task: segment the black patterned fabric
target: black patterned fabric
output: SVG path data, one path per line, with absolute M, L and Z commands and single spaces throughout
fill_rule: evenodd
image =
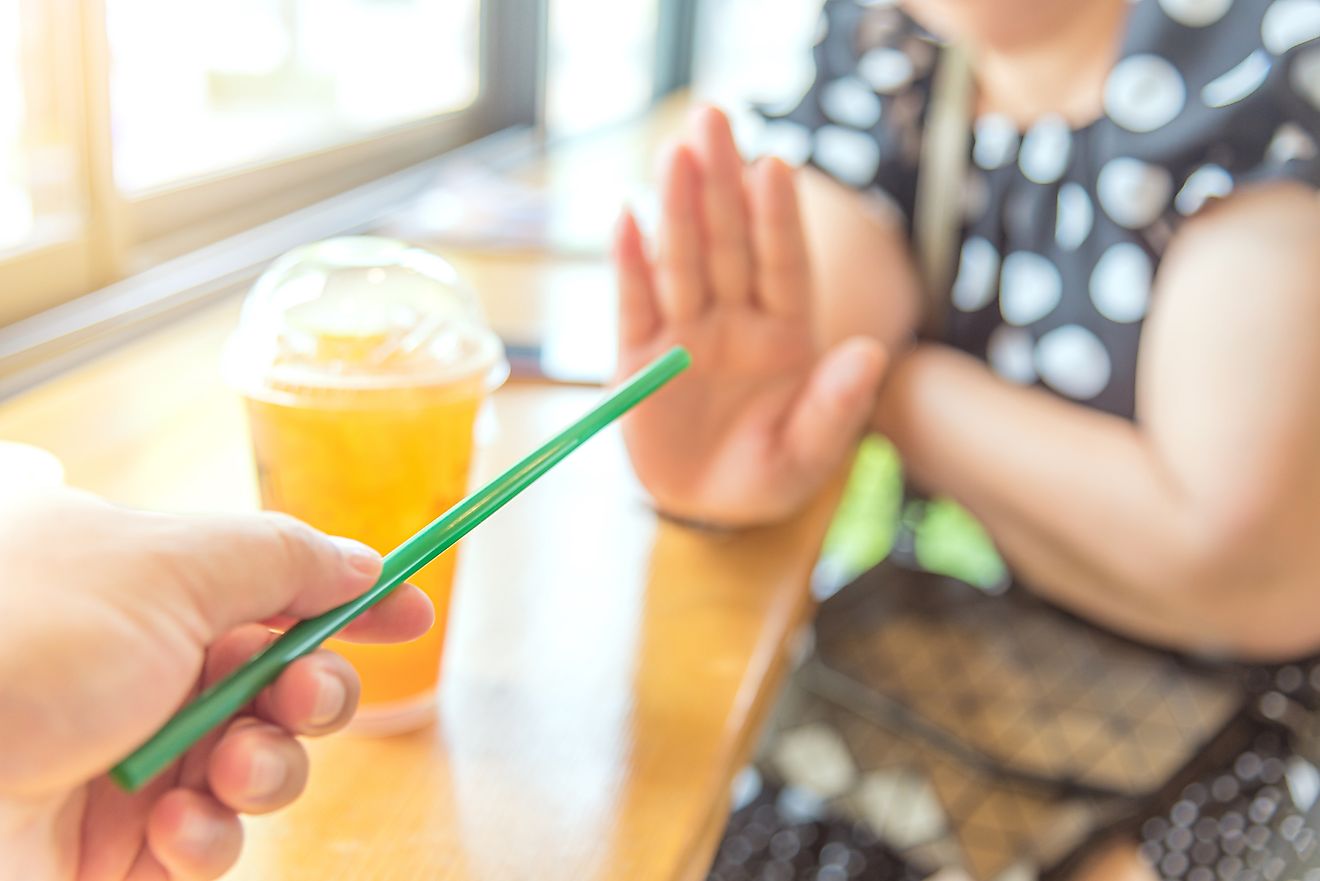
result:
M 1065 877 L 1091 845 L 1117 833 L 1134 838 L 1156 875 L 1171 881 L 1320 881 L 1320 661 L 1272 667 L 1215 666 L 1204 680 L 1179 659 L 1124 659 L 1154 650 L 1114 644 L 1114 637 L 1030 603 L 995 610 L 996 598 L 928 573 L 901 572 L 890 563 L 875 591 L 900 594 L 839 613 L 837 596 L 823 606 L 818 649 L 793 678 L 758 760 L 760 795 L 735 813 L 711 881 L 907 879 L 953 868 L 979 881 Z M 1320 0 L 1133 0 L 1119 58 L 1107 79 L 1101 117 L 1079 128 L 1049 115 L 1022 131 L 1002 116 L 974 119 L 961 244 L 945 338 L 1002 376 L 1126 418 L 1133 418 L 1137 351 L 1160 260 L 1180 223 L 1245 184 L 1284 179 L 1320 187 Z M 912 229 L 923 127 L 941 43 L 884 0 L 827 0 L 815 50 L 816 80 L 794 110 L 767 117 L 762 148 L 813 166 L 897 211 Z M 847 620 L 852 634 L 831 631 L 829 618 Z
M 1083 128 L 1072 128 L 1059 116 L 1045 116 L 1024 132 L 1003 116 L 984 115 L 975 121 L 961 255 L 952 297 L 946 341 L 988 362 L 993 371 L 1016 383 L 1044 386 L 1069 398 L 1121 416 L 1133 416 L 1137 346 L 1160 259 L 1179 225 L 1209 202 L 1245 184 L 1283 178 L 1320 186 L 1320 14 L 1313 0 L 1138 0 L 1131 7 L 1125 41 L 1104 89 L 1104 114 Z M 765 148 L 817 167 L 844 183 L 893 202 L 910 222 L 914 207 L 922 128 L 938 44 L 892 5 L 830 0 L 815 53 L 816 80 L 798 107 L 767 124 Z
M 1298 756 L 1283 731 L 1266 727 L 1261 729 L 1245 744 L 1227 749 L 1219 748 L 1202 757 L 1202 765 L 1211 770 L 1178 787 L 1176 798 L 1142 822 L 1137 832 L 1141 853 L 1161 879 L 1179 881 L 1320 881 L 1316 824 L 1320 814 L 1314 807 L 1315 786 L 1320 784 L 1314 764 Z

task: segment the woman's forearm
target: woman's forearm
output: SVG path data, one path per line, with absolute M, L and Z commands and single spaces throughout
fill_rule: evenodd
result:
M 978 361 L 946 347 L 925 345 L 895 365 L 881 397 L 877 427 L 897 445 L 911 479 L 925 490 L 954 497 L 981 519 L 1012 566 L 1032 586 L 1061 604 L 1131 635 L 1190 648 L 1213 648 L 1222 640 L 1226 607 L 1208 608 L 1202 600 L 1206 577 L 1216 568 L 1216 542 L 1197 509 L 1181 494 L 1135 424 L 1063 401 L 1039 390 L 1016 387 L 994 376 Z
M 895 441 L 915 482 L 963 503 L 984 522 L 1014 570 L 1045 596 L 1129 634 L 1189 648 L 1223 648 L 1243 656 L 1283 658 L 1314 651 L 1320 644 L 1320 541 L 1320 301 L 1315 280 L 1320 277 L 1320 205 L 1309 188 L 1279 184 L 1244 190 L 1184 225 L 1162 263 L 1143 333 L 1136 378 L 1138 418 L 1134 423 L 998 378 L 982 363 L 947 347 L 925 344 L 894 364 L 880 398 L 878 427 Z

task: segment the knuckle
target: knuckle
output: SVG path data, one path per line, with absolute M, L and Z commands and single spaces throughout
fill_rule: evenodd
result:
M 266 536 L 276 557 L 288 562 L 293 568 L 302 569 L 317 562 L 320 536 L 314 529 L 302 521 L 283 513 L 268 513 L 263 516 L 265 522 Z

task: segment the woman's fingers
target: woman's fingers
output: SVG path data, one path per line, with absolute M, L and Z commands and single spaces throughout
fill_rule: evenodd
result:
M 784 316 L 803 316 L 809 312 L 810 270 L 807 247 L 797 197 L 793 170 L 778 158 L 768 157 L 758 161 L 748 172 L 752 222 L 752 233 L 756 258 L 756 289 L 763 308 L 772 313 Z
M 619 296 L 619 339 L 622 350 L 641 345 L 651 339 L 659 327 L 659 315 L 653 282 L 652 268 L 645 252 L 643 239 L 632 212 L 626 209 L 621 214 L 615 230 L 614 247 L 614 260 Z
M 701 177 L 698 163 L 689 146 L 679 143 L 668 151 L 662 163 L 661 183 L 662 219 L 659 236 L 656 268 L 661 313 L 670 321 L 681 322 L 694 319 L 706 308 L 707 300 L 699 202 Z
M 296 661 L 287 668 L 271 686 L 263 691 L 256 701 L 256 712 L 262 718 L 277 724 L 293 734 L 313 736 L 331 733 L 347 724 L 356 708 L 360 691 L 360 682 L 354 670 L 347 660 L 331 651 L 322 649 Z
M 865 424 L 872 416 L 874 399 L 886 364 L 885 351 L 879 343 L 869 337 L 855 337 L 838 344 L 821 358 L 794 404 L 787 421 L 783 440 L 790 465 L 799 472 L 815 475 L 833 468 L 847 451 L 855 445 Z
M 716 301 L 741 305 L 750 301 L 753 279 L 753 260 L 748 218 L 748 207 L 743 186 L 743 165 L 726 115 L 712 107 L 701 107 L 692 116 L 694 152 L 701 161 L 701 203 L 706 275 L 710 291 Z
M 164 795 L 153 807 L 147 822 L 147 844 L 156 861 L 177 881 L 200 881 L 217 878 L 234 864 L 241 849 L 243 837 L 242 827 L 235 813 L 207 794 L 190 789 L 175 789 Z
M 212 751 L 207 768 L 207 782 L 216 799 L 224 806 L 240 813 L 257 814 L 267 813 L 286 806 L 302 792 L 307 782 L 309 763 L 304 747 L 290 734 L 279 726 L 249 717 L 233 722 Z

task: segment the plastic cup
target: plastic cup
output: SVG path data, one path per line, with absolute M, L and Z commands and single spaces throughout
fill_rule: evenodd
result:
M 329 240 L 298 249 L 277 260 L 253 286 L 225 355 L 225 374 L 245 397 L 263 507 L 288 513 L 328 533 L 352 537 L 385 553 L 467 495 L 476 419 L 485 399 L 509 374 L 501 344 L 482 318 L 474 296 L 446 261 L 424 250 L 385 238 L 354 237 Z M 434 602 L 438 622 L 426 636 L 405 644 L 383 646 L 328 642 L 357 668 L 364 689 L 354 728 L 369 733 L 391 733 L 419 727 L 431 719 L 439 676 L 458 547 L 436 559 L 412 579 Z

